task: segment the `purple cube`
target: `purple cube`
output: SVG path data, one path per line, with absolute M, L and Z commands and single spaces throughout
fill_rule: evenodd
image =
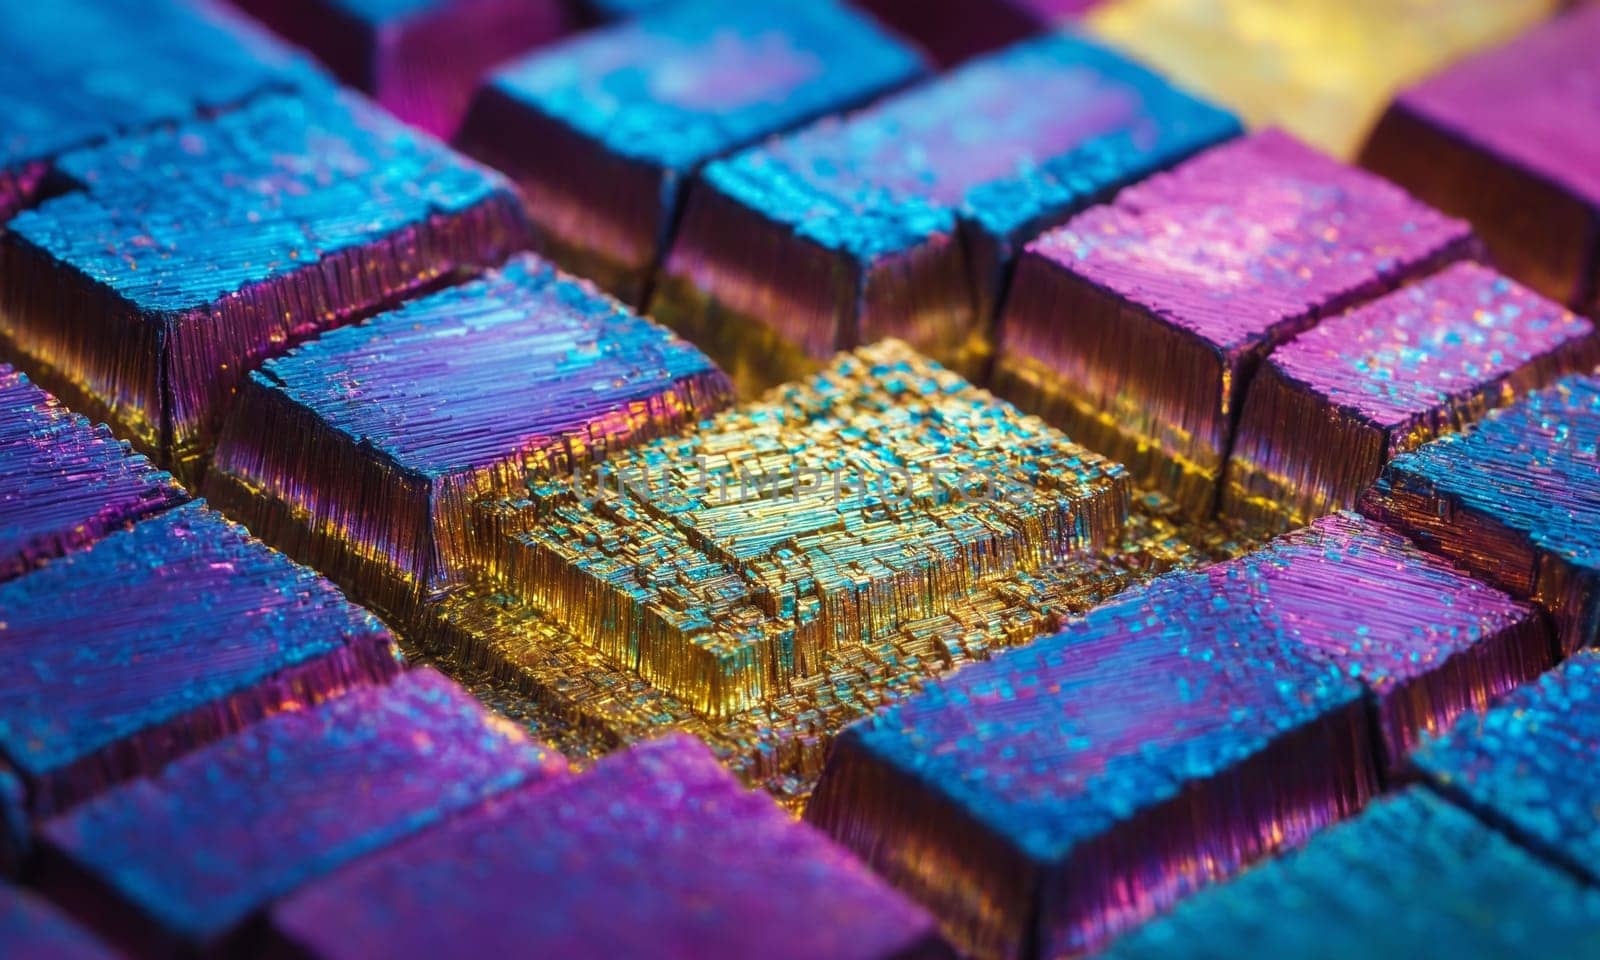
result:
M 951 65 L 972 56 L 1005 46 L 1067 23 L 1095 6 L 1101 0 L 857 0 L 857 4 L 896 30 L 920 43 L 940 64 Z
M 1018 266 L 1002 323 L 995 377 L 997 392 L 1060 426 L 1078 441 L 1127 464 L 1137 481 L 1171 496 L 1189 516 L 1204 517 L 1213 509 L 1236 417 L 1255 366 L 1273 348 L 1327 317 L 1475 251 L 1468 225 L 1439 214 L 1379 178 L 1337 162 L 1274 130 L 1218 148 L 1125 191 L 1110 205 L 1094 208 L 1031 244 Z
M 329 332 L 252 373 L 220 442 L 204 488 L 210 501 L 246 523 L 269 543 L 326 573 L 363 600 L 404 618 L 424 596 L 460 582 L 467 573 L 472 504 L 481 499 L 525 494 L 527 477 L 561 477 L 634 443 L 664 435 L 709 416 L 731 400 L 732 384 L 698 349 L 530 254 L 477 281 L 447 289 L 355 326 Z
M 1128 184 L 1238 132 L 1233 116 L 1194 98 L 1133 61 L 1070 35 L 1052 35 L 1005 49 L 844 119 L 831 119 L 708 165 L 686 203 L 680 228 L 656 284 L 649 311 L 706 348 L 744 389 L 796 378 L 842 350 L 894 336 L 972 379 L 987 367 L 992 315 L 1012 257 L 1031 237 Z
M 401 119 L 444 139 L 452 136 L 466 112 L 475 88 L 494 66 L 560 36 L 573 26 L 573 18 L 564 0 L 232 0 L 285 37 L 311 51 L 345 83 L 366 92 Z
M 125 444 L 113 438 L 108 429 L 67 411 L 53 398 L 8 365 L 0 364 L 0 553 L 0 582 L 22 575 L 48 561 L 86 547 L 107 534 L 189 499 L 168 475 L 154 469 L 144 457 L 131 453 Z
M 168 761 L 267 715 L 324 699 L 350 688 L 386 680 L 400 669 L 393 639 L 376 618 L 350 603 L 328 581 L 266 548 L 199 502 L 168 510 L 0 586 L 0 771 L 10 769 L 13 789 L 0 792 L 0 818 L 7 826 L 0 850 L 24 849 L 28 822 L 63 811 L 128 778 L 152 773 Z
M 73 188 L 14 218 L 0 239 L 0 337 L 24 358 L 27 372 L 74 409 L 106 422 L 187 482 L 198 481 L 223 413 L 251 367 L 316 332 L 364 318 L 401 298 L 497 264 L 524 241 L 526 226 L 510 183 L 349 94 L 331 93 L 306 99 L 272 98 L 240 111 L 62 156 L 55 169 Z
M 1362 511 L 1408 533 L 1428 549 L 1441 553 L 1474 574 L 1548 610 L 1556 623 L 1558 646 L 1565 655 L 1600 640 L 1600 480 L 1600 376 L 1573 376 L 1529 395 L 1518 404 L 1491 413 L 1469 432 L 1442 437 L 1392 460 L 1362 500 Z
M 1593 313 L 1600 312 L 1600 76 L 1600 6 L 1591 6 L 1551 21 L 1504 45 L 1468 58 L 1401 93 L 1376 128 L 1363 152 L 1362 162 L 1440 208 L 1471 220 L 1500 267 L 1544 294 Z
M 642 744 L 605 759 L 581 775 L 497 798 L 482 809 L 352 866 L 292 896 L 272 910 L 270 929 L 289 954 L 335 960 L 379 955 L 397 960 L 443 956 L 633 956 L 867 960 L 948 957 L 931 918 L 881 882 L 854 858 L 784 812 L 765 794 L 745 790 L 696 739 L 679 735 Z
M 1260 527 L 1284 529 L 1336 509 L 1351 509 L 1388 460 L 1438 436 L 1468 427 L 1485 413 L 1571 372 L 1592 370 L 1600 358 L 1593 325 L 1481 265 L 1465 263 L 1324 322 L 1273 351 L 1250 383 L 1229 460 L 1222 493 L 1222 512 Z
M 128 783 L 46 824 L 42 829 L 40 883 L 53 897 L 110 937 L 141 952 L 218 949 L 248 919 L 275 900 L 339 868 L 512 788 L 559 777 L 567 767 L 559 755 L 527 739 L 516 725 L 490 712 L 445 676 L 421 667 L 384 686 L 356 690 L 318 706 L 276 715 L 172 764 L 158 774 Z
M 875 96 L 921 78 L 928 71 L 919 53 L 875 25 L 872 19 L 832 0 L 741 4 L 718 0 L 688 0 L 578 37 L 505 66 L 483 87 L 459 138 L 467 150 L 511 175 L 524 192 L 540 252 L 631 304 L 640 303 L 671 232 L 684 190 L 703 163 L 823 115 L 858 106 Z

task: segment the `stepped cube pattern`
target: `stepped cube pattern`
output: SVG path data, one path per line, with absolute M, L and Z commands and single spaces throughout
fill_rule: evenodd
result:
M 0 116 L 6 117 L 6 133 L 0 140 L 0 224 L 38 199 L 56 159 L 73 150 L 98 144 L 116 136 L 238 107 L 272 93 L 317 86 L 321 81 L 309 65 L 241 19 L 203 0 L 60 0 L 46 4 L 8 3 L 0 11 Z
M 717 0 L 694 0 L 576 38 L 503 67 L 482 90 L 461 135 L 467 150 L 511 174 L 526 196 L 540 251 L 630 303 L 640 302 L 667 241 L 689 181 L 704 162 L 829 113 L 854 107 L 879 94 L 921 78 L 926 70 L 921 55 L 834 0 L 740 4 Z
M 1392 461 L 1362 502 L 1362 510 L 1405 531 L 1467 569 L 1518 596 L 1534 600 L 1549 611 L 1556 622 L 1559 646 L 1567 654 L 1600 639 L 1600 460 L 1600 376 L 1572 376 L 1529 396 L 1523 403 L 1490 414 L 1474 431 L 1438 439 Z
M 1268 131 L 1216 149 L 1126 190 L 1111 204 L 1094 208 L 1030 244 L 1017 269 L 1003 322 L 994 380 L 998 393 L 1055 423 L 1085 444 L 1127 464 L 1136 482 L 1169 495 L 1194 517 L 1212 512 L 1239 408 L 1254 370 L 1268 351 L 1325 318 L 1474 251 L 1468 225 L 1436 213 L 1386 182 L 1321 155 L 1280 131 Z
M 1349 823 L 1329 828 L 1298 851 L 1180 904 L 1173 912 L 1121 940 L 1103 955 L 1109 960 L 1154 960 L 1180 955 L 1201 960 L 1284 957 L 1330 960 L 1355 956 L 1467 956 L 1508 960 L 1533 956 L 1588 956 L 1600 951 L 1600 896 L 1426 789 L 1415 787 L 1380 801 Z M 1537 918 L 1536 922 L 1511 925 L 1499 921 L 1507 915 Z
M 1086 17 L 1088 33 L 1161 65 L 1178 79 L 1233 109 L 1254 126 L 1280 125 L 1323 149 L 1344 157 L 1351 155 L 1396 89 L 1473 51 L 1510 39 L 1559 7 L 1564 0 L 1290 0 L 1105 0 Z
M 499 263 L 520 243 L 526 227 L 508 183 L 346 93 L 274 99 L 216 118 L 65 155 L 54 166 L 77 187 L 15 217 L 0 240 L 0 342 L 27 358 L 27 370 L 75 409 L 104 420 L 186 481 L 198 479 L 226 405 L 250 368 L 301 338 L 366 316 L 404 296 Z
M 1398 765 L 1418 738 L 1550 666 L 1551 645 L 1542 623 L 1529 608 L 1427 556 L 1393 532 L 1350 514 L 1337 514 L 1245 557 L 1200 572 L 1163 577 L 1093 610 L 1060 633 L 956 674 L 848 729 L 840 738 L 806 814 L 939 914 L 952 940 L 982 956 L 1009 956 L 1035 937 L 1047 955 L 1082 952 L 1173 902 L 1177 897 L 1356 810 L 1376 785 L 1379 765 Z
M 69 412 L 13 368 L 0 363 L 0 521 L 0 582 L 19 576 L 48 561 L 86 547 L 107 534 L 185 501 L 188 497 L 169 476 L 154 469 L 144 457 L 133 454 L 104 427 Z
M 1459 62 L 1399 94 L 1361 154 L 1363 163 L 1439 207 L 1473 221 L 1498 265 L 1547 295 L 1594 313 L 1600 312 L 1600 62 L 1593 53 L 1600 40 L 1600 7 L 1590 7 L 1550 22 L 1505 45 Z
M 691 737 L 673 737 L 641 745 L 602 761 L 580 776 L 504 796 L 480 810 L 307 888 L 273 910 L 272 929 L 281 940 L 324 960 L 382 955 L 395 958 L 432 957 L 468 949 L 478 954 L 806 958 L 877 960 L 948 957 L 930 917 L 886 887 L 851 856 L 787 815 L 766 796 L 748 793 Z
M 389 685 L 358 690 L 313 708 L 280 714 L 175 762 L 156 776 L 130 782 L 44 826 L 40 884 L 108 935 L 140 950 L 157 943 L 194 951 L 221 947 L 246 919 L 279 897 L 347 863 L 514 787 L 558 777 L 566 764 L 435 672 L 414 669 Z
M 1565 374 L 1593 369 L 1600 358 L 1593 325 L 1482 266 L 1465 262 L 1312 328 L 1270 354 L 1250 384 L 1230 456 L 1222 496 L 1222 512 L 1264 527 L 1286 528 L 1335 509 L 1352 508 L 1388 460 L 1435 437 L 1470 425 L 1488 410 L 1506 405 Z
M 528 254 L 482 279 L 421 298 L 359 326 L 334 331 L 269 362 L 250 376 L 218 449 L 205 489 L 212 502 L 245 521 L 270 543 L 326 572 L 365 601 L 404 617 L 426 596 L 462 580 L 469 567 L 470 504 L 525 488 L 526 476 L 561 477 L 636 442 L 672 432 L 722 408 L 732 396 L 727 378 L 696 348 Z
M 399 669 L 392 638 L 374 617 L 345 600 L 326 580 L 265 548 L 200 503 L 173 508 L 0 587 L 0 677 L 0 750 L 15 787 L 0 803 L 11 831 L 80 802 L 118 782 L 153 771 L 172 758 L 267 714 L 322 699 L 354 686 L 385 680 Z M 26 833 L 6 836 L 0 850 L 26 847 Z
M 1033 235 L 1123 186 L 1237 132 L 1233 117 L 1172 87 L 1148 69 L 1081 40 L 1059 34 L 1011 47 L 847 118 L 825 120 L 795 134 L 711 164 L 691 197 L 651 301 L 650 312 L 705 347 L 745 387 L 763 386 L 810 372 L 836 351 L 894 336 L 968 376 L 981 371 L 988 354 L 990 321 L 1011 256 Z
M 367 93 L 402 120 L 446 139 L 454 134 L 482 77 L 499 63 L 559 37 L 573 25 L 573 17 L 563 0 L 232 0 L 290 40 L 310 50 L 344 82 Z

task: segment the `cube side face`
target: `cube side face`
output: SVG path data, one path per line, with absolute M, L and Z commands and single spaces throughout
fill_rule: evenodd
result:
M 507 182 L 346 95 L 329 93 L 300 100 L 276 98 L 206 121 L 63 156 L 58 166 L 81 187 L 16 218 L 7 233 L 6 273 L 34 272 L 44 281 L 6 310 L 9 337 L 22 352 L 38 359 L 127 435 L 192 481 L 198 480 L 226 404 L 250 367 L 319 330 L 350 322 L 432 284 L 464 277 L 501 261 L 523 241 L 525 223 Z M 225 265 L 207 255 L 217 244 L 236 251 Z
M 8 365 L 0 364 L 0 501 L 7 503 L 7 515 L 0 527 L 0 582 L 18 577 L 54 559 L 82 550 L 108 534 L 186 501 L 188 495 L 165 474 L 156 470 L 144 457 L 132 453 L 105 428 L 67 411 L 59 402 Z
M 1023 409 L 1038 414 L 1079 441 L 1127 465 L 1136 483 L 1168 494 L 1188 516 L 1207 517 L 1215 506 L 1217 481 L 1223 467 L 1230 424 L 1228 413 L 1236 383 L 1243 379 L 1235 360 L 1045 256 L 1029 251 L 1019 264 L 1001 327 L 1001 345 L 994 372 L 995 390 Z
M 6 750 L 27 777 L 33 814 L 48 815 L 266 715 L 390 677 L 399 669 L 392 638 L 374 617 L 349 603 L 331 584 L 268 550 L 200 503 L 170 510 L 0 587 L 0 600 L 10 613 L 0 642 L 16 664 L 5 698 L 15 740 Z M 85 636 L 111 670 L 87 674 L 74 664 L 83 655 L 56 642 L 60 636 Z
M 1570 376 L 1543 390 L 1532 392 L 1520 404 L 1493 412 L 1468 433 L 1441 438 L 1393 459 L 1361 505 L 1364 512 L 1394 525 L 1478 575 L 1548 609 L 1557 623 L 1559 648 L 1568 653 L 1591 643 L 1600 632 L 1600 562 L 1591 533 L 1597 523 L 1592 450 L 1600 438 L 1600 384 L 1591 376 Z

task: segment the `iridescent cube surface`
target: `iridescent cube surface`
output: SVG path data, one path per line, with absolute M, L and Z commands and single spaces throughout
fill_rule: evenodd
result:
M 424 598 L 462 580 L 470 566 L 471 506 L 476 500 L 525 490 L 528 476 L 564 476 L 639 442 L 673 432 L 718 411 L 732 398 L 728 379 L 695 347 L 530 254 L 480 279 L 421 298 L 357 326 L 329 332 L 251 373 L 221 439 L 204 487 L 209 498 L 273 545 L 325 572 L 362 600 L 403 619 Z
M 692 737 L 658 739 L 607 758 L 578 776 L 501 796 L 483 808 L 308 887 L 272 910 L 271 934 L 293 950 L 329 960 L 354 960 L 361 957 L 422 958 L 469 953 L 480 956 L 641 956 L 869 960 L 931 960 L 949 956 L 929 915 L 890 889 L 845 851 L 791 818 L 764 794 L 748 792 Z
M 1443 437 L 1392 460 L 1363 500 L 1361 510 L 1402 530 L 1476 575 L 1543 606 L 1554 617 L 1560 649 L 1568 654 L 1600 639 L 1600 469 L 1600 377 L 1573 375 L 1528 396 L 1522 403 L 1491 413 L 1468 433 Z
M 970 377 L 981 375 L 989 352 L 989 326 L 1012 256 L 1031 237 L 1117 189 L 1238 132 L 1234 117 L 1187 94 L 1133 61 L 1071 36 L 1053 35 L 1006 48 L 846 118 L 829 118 L 794 134 L 710 164 L 688 200 L 681 225 L 651 299 L 650 312 L 706 348 L 745 389 L 768 385 L 811 372 L 836 351 L 894 336 Z
M 1352 508 L 1389 459 L 1440 435 L 1467 428 L 1489 410 L 1507 405 L 1566 374 L 1591 370 L 1600 360 L 1593 324 L 1487 268 L 1465 262 L 1322 323 L 1271 352 L 1250 382 L 1228 461 L 1221 499 L 1222 513 L 1265 528 L 1287 528 L 1333 510 Z
M 819 117 L 851 108 L 923 77 L 928 71 L 919 52 L 836 0 L 731 3 L 726 0 L 689 0 L 586 34 L 501 67 L 480 91 L 459 140 L 468 151 L 510 174 L 525 194 L 539 251 L 632 304 L 640 303 L 672 233 L 684 192 L 703 163 Z
M 508 181 L 380 112 L 354 94 L 267 98 L 245 109 L 64 155 L 54 165 L 72 188 L 13 219 L 0 239 L 0 345 L 19 357 L 24 370 L 79 412 L 106 422 L 184 480 L 198 480 L 224 412 L 251 367 L 313 333 L 363 318 L 403 297 L 498 264 L 524 240 L 526 226 Z
M 120 136 L 243 106 L 264 97 L 324 83 L 309 63 L 221 4 L 203 0 L 54 0 L 48 3 L 7 3 L 0 7 L 0 116 L 5 117 L 5 133 L 0 138 L 0 224 L 39 199 L 56 159 L 66 153 Z
M 1400 93 L 1362 151 L 1362 164 L 1400 183 L 1424 199 L 1473 222 L 1500 267 L 1547 295 L 1592 313 L 1600 313 L 1600 133 L 1600 59 L 1593 54 L 1600 41 L 1600 6 L 1556 18 L 1503 45 L 1462 60 Z
M 70 412 L 16 370 L 0 362 L 0 582 L 16 577 L 59 557 L 85 547 L 109 533 L 185 501 L 188 496 L 173 480 L 112 436 L 108 429 Z
M 270 714 L 324 699 L 350 688 L 386 680 L 400 669 L 392 636 L 374 617 L 345 599 L 327 580 L 270 550 L 199 502 L 168 510 L 0 586 L 0 768 L 11 772 L 18 789 L 1 804 L 8 830 L 0 851 L 27 847 L 27 822 L 64 810 L 122 781 L 154 771 L 175 757 Z
M 528 740 L 514 725 L 488 711 L 454 683 L 430 669 L 411 670 L 387 685 L 356 690 L 317 706 L 273 716 L 173 763 L 155 775 L 125 784 L 47 823 L 41 830 L 40 885 L 109 937 L 141 952 L 219 950 L 272 901 L 359 859 L 513 788 L 561 777 L 567 767 L 558 754 Z
M 1280 131 L 1267 131 L 1220 147 L 1121 192 L 1113 203 L 1091 209 L 1031 243 L 1017 268 L 1001 325 L 994 379 L 997 392 L 1060 426 L 1081 442 L 1126 464 L 1138 483 L 1171 496 L 1191 517 L 1211 514 L 1239 408 L 1256 367 L 1270 350 L 1327 317 L 1473 252 L 1476 244 L 1466 223 L 1445 217 L 1379 178 L 1328 158 Z

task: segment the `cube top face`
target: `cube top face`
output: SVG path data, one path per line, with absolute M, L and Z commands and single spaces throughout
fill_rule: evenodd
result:
M 388 643 L 388 633 L 373 616 L 350 603 L 328 581 L 268 549 L 198 502 L 174 508 L 0 587 L 0 653 L 9 665 L 0 694 L 0 740 L 8 758 L 27 774 L 45 775 L 142 731 L 250 687 L 279 672 L 352 645 Z
M 144 457 L 132 453 L 105 428 L 72 413 L 14 369 L 0 363 L 0 504 L 4 504 L 4 517 L 0 521 L 0 581 L 19 575 L 45 561 L 82 547 L 113 530 L 188 499 L 186 494 L 168 475 L 155 469 Z
M 1384 286 L 1470 242 L 1469 226 L 1432 210 L 1385 181 L 1322 155 L 1283 133 L 1269 130 L 1215 149 L 1126 190 L 1113 203 L 1092 209 L 1030 244 L 1030 251 L 1200 340 L 1225 357 L 1235 358 L 1284 338 L 1316 316 Z
M 269 92 L 291 90 L 316 76 L 306 62 L 241 19 L 206 4 L 173 0 L 99 2 L 95 0 L 62 0 L 45 4 L 6 4 L 0 19 L 0 112 L 8 120 L 6 134 L 0 137 L 0 172 L 31 161 L 47 161 L 65 151 L 163 123 L 188 120 L 203 112 L 240 105 Z
M 505 97 L 555 118 L 601 144 L 609 152 L 681 174 L 718 155 L 920 76 L 925 68 L 916 51 L 878 28 L 870 19 L 834 2 L 731 4 L 717 0 L 693 0 L 585 35 L 502 68 L 492 82 Z
M 1209 582 L 1217 592 L 1253 604 L 1273 631 L 1382 694 L 1420 676 L 1503 631 L 1524 627 L 1541 636 L 1532 609 L 1501 591 L 1481 583 L 1418 548 L 1398 532 L 1353 514 L 1336 512 L 1271 542 L 1260 550 L 1193 575 Z
M 694 738 L 673 735 L 614 754 L 567 781 L 510 795 L 405 845 L 364 861 L 293 897 L 274 910 L 274 927 L 331 959 L 372 954 L 405 957 L 471 952 L 571 956 L 595 954 L 801 958 L 831 957 L 885 960 L 937 942 L 931 919 L 880 882 L 858 861 L 786 814 L 763 794 L 746 792 Z M 795 923 L 796 917 L 827 917 L 826 923 Z
M 1600 874 L 1600 832 L 1592 809 L 1598 781 L 1593 756 L 1600 732 L 1600 654 L 1581 650 L 1535 682 L 1522 686 L 1485 714 L 1463 718 L 1446 735 L 1426 745 L 1412 757 L 1421 774 L 1442 785 L 1446 792 L 1553 850 L 1593 879 Z
M 1195 578 L 1179 579 L 1175 590 L 1161 579 L 1092 611 L 1060 633 L 931 683 L 921 693 L 853 726 L 846 734 L 885 763 L 948 796 L 956 805 L 1041 863 L 1060 862 L 1076 847 L 1143 809 L 1177 797 L 1188 780 L 1210 778 L 1254 755 L 1280 736 L 1360 699 L 1361 687 L 1341 672 L 1319 663 L 1252 608 L 1250 599 L 1212 590 Z
M 1527 396 L 1520 404 L 1492 412 L 1472 430 L 1433 441 L 1390 461 L 1373 494 L 1380 503 L 1402 492 L 1420 491 L 1455 508 L 1449 516 L 1472 515 L 1526 539 L 1535 546 L 1592 575 L 1600 573 L 1600 484 L 1600 377 L 1574 375 Z
M 1269 362 L 1291 380 L 1311 390 L 1334 406 L 1353 411 L 1369 423 L 1389 429 L 1402 427 L 1594 333 L 1593 324 L 1487 268 L 1473 263 L 1462 263 L 1342 315 L 1324 321 L 1273 351 Z
M 1506 44 L 1460 62 L 1403 92 L 1398 103 L 1536 176 L 1555 183 L 1600 211 L 1600 60 L 1594 53 L 1600 46 L 1600 9 L 1591 8 L 1572 12 L 1539 27 Z
M 512 591 L 657 685 L 710 714 L 742 709 L 815 666 L 822 651 L 880 637 L 958 604 L 990 574 L 1039 568 L 1057 559 L 1112 542 L 1127 516 L 1129 489 L 1123 470 L 890 340 L 843 357 L 829 371 L 709 420 L 680 437 L 651 442 L 573 480 L 536 485 L 487 562 L 510 580 Z M 624 615 L 598 616 L 601 609 L 622 609 Z
M 1584 956 L 1600 950 L 1600 897 L 1453 803 L 1418 785 L 1379 799 L 1351 821 L 1328 827 L 1301 848 L 1215 888 L 1198 892 L 1168 913 L 1118 941 L 1103 955 L 1110 960 L 1151 960 L 1178 955 L 1204 960 L 1228 960 L 1241 956 L 1291 956 L 1319 960 L 1356 956 Z M 1538 917 L 1536 924 L 1497 922 L 1508 916 Z
M 841 120 L 828 120 L 793 135 L 708 166 L 705 177 L 718 190 L 827 249 L 844 251 L 865 260 L 907 249 L 967 218 L 989 233 L 1006 239 L 1032 224 L 1078 206 L 1237 130 L 1232 116 L 1181 93 L 1147 70 L 1106 50 L 1069 36 L 1053 36 L 1023 43 L 971 63 L 943 77 Z
M 1480 48 L 1509 39 L 1551 14 L 1561 0 L 1470 0 L 1391 3 L 1380 0 L 1218 0 L 1197 4 L 1182 0 L 1105 0 L 1087 15 L 1086 31 L 1167 68 L 1174 77 L 1239 112 L 1252 127 L 1278 125 L 1337 155 L 1348 156 L 1397 88 Z
M 81 187 L 18 216 L 9 227 L 15 234 L 116 293 L 143 313 L 162 315 L 202 309 L 245 288 L 314 265 L 333 253 L 367 244 L 440 214 L 459 213 L 511 188 L 502 177 L 464 159 L 426 135 L 413 132 L 352 94 L 330 93 L 302 98 L 273 98 L 208 121 L 118 141 L 61 157 L 57 168 Z
M 547 473 L 568 471 L 591 446 L 603 457 L 610 441 L 621 444 L 639 431 L 638 420 L 664 419 L 680 384 L 698 379 L 708 388 L 702 415 L 716 409 L 731 391 L 714 365 L 697 348 L 533 256 L 520 256 L 487 277 L 418 299 L 361 325 L 333 330 L 264 365 L 257 381 L 307 409 L 329 427 L 386 456 L 403 469 L 434 479 L 500 462 L 520 451 L 530 451 L 529 466 Z
M 566 770 L 559 755 L 528 740 L 516 725 L 488 711 L 464 690 L 431 669 L 403 673 L 390 684 L 356 690 L 316 706 L 275 715 L 170 764 L 157 775 L 121 786 L 48 823 L 47 842 L 183 940 L 202 943 L 218 938 L 267 902 L 334 868 L 506 789 L 559 776 Z

